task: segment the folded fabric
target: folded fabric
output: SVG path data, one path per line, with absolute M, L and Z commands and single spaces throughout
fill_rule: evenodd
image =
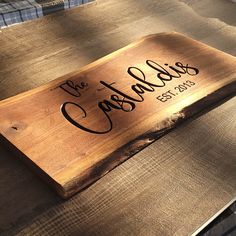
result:
M 0 28 L 1 28 L 14 24 L 21 22 L 38 18 L 56 11 L 66 9 L 84 4 L 95 0 L 0 0 Z

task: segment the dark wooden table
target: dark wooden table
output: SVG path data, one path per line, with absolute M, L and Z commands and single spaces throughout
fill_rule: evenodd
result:
M 236 99 L 232 98 L 221 102 L 210 111 L 205 111 L 201 115 L 186 122 L 127 161 L 90 187 L 67 201 L 63 201 L 46 185 L 10 152 L 0 144 L 0 232 L 4 235 L 78 235 L 188 235 L 195 231 L 236 196 L 236 144 Z M 236 17 L 232 12 L 236 7 L 233 3 L 218 0 L 198 1 L 151 1 L 131 0 L 127 1 L 101 0 L 97 5 L 58 13 L 30 22 L 4 29 L 0 33 L 0 100 L 38 86 L 85 65 L 126 45 L 145 35 L 165 31 L 177 31 L 236 56 Z M 231 20 L 224 15 L 232 14 Z

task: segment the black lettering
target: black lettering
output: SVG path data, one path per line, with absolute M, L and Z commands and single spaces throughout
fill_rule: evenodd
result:
M 124 97 L 132 101 L 139 102 L 141 101 L 139 100 L 134 98 L 129 96 L 129 95 L 126 94 L 113 87 L 109 84 L 105 83 L 107 82 L 101 81 L 99 82 L 104 85 L 106 87 L 112 90 L 123 97 Z
M 164 84 L 164 85 L 166 84 L 162 81 L 171 81 L 174 76 L 169 73 L 166 69 L 157 63 L 151 60 L 147 60 L 146 63 L 149 66 L 160 73 L 157 74 L 157 78 L 159 78 Z
M 119 96 L 113 94 L 112 96 L 111 94 L 111 100 L 112 100 L 118 103 L 122 110 L 126 112 L 129 112 L 135 109 L 136 106 L 134 105 L 136 104 L 130 101 L 126 101 L 124 97 L 121 99 L 120 100 Z M 129 109 L 125 108 L 125 104 L 127 104 L 129 107 Z
M 85 110 L 79 104 L 72 102 L 65 102 L 61 107 L 61 111 L 63 115 L 70 123 L 78 128 L 79 128 L 87 132 L 95 134 L 103 134 L 107 133 L 112 130 L 112 122 L 110 118 L 105 111 L 103 111 L 107 119 L 109 124 L 109 128 L 107 130 L 103 131 L 98 131 L 87 128 L 81 125 L 72 118 L 70 116 L 68 113 L 66 108 L 69 104 L 76 107 L 77 109 L 79 108 L 83 113 L 82 119 L 87 117 L 87 114 Z
M 183 69 L 184 71 L 185 69 L 185 72 L 191 76 L 197 75 L 199 72 L 200 71 L 196 68 L 192 67 L 187 64 L 186 65 L 185 67 L 181 62 L 176 62 L 175 65 Z M 191 73 L 192 70 L 193 73 Z
M 88 87 L 88 84 L 84 82 L 81 82 L 80 85 L 78 85 L 74 84 L 74 82 L 70 80 L 67 80 L 67 81 L 59 86 L 60 88 L 71 95 L 75 97 L 80 97 L 81 95 L 81 94 L 80 90 L 85 89 L 83 88 Z

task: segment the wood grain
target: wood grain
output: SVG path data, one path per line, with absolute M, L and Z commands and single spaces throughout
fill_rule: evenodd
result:
M 67 198 L 95 181 L 112 169 L 171 129 L 182 121 L 223 98 L 232 94 L 236 89 L 236 58 L 176 33 L 164 33 L 146 37 L 77 71 L 62 77 L 48 84 L 33 90 L 5 100 L 0 103 L 0 117 L 1 121 L 0 130 L 2 137 L 7 146 L 11 146 L 8 142 L 12 143 L 24 159 L 39 172 L 57 191 L 62 197 Z

